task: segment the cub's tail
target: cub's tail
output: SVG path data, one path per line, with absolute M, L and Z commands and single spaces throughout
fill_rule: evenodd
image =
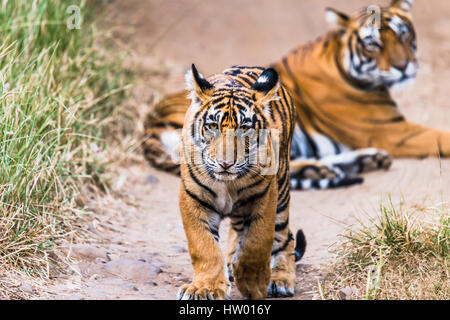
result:
M 179 155 L 179 150 L 181 138 L 181 130 L 183 126 L 185 114 L 190 105 L 190 101 L 187 97 L 187 92 L 184 91 L 168 96 L 164 99 L 154 106 L 153 110 L 148 114 L 144 126 L 145 132 L 144 137 L 143 148 L 144 156 L 152 166 L 161 170 L 178 175 L 180 174 Z
M 295 262 L 299 261 L 303 256 L 305 252 L 307 243 L 306 240 L 305 236 L 302 230 L 298 230 L 296 236 L 295 252 Z

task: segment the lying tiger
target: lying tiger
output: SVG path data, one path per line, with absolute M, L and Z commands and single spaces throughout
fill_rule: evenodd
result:
M 289 229 L 289 154 L 295 126 L 295 108 L 287 90 L 280 85 L 278 73 L 274 70 L 255 67 L 234 67 L 205 79 L 193 65 L 187 77 L 192 103 L 187 111 L 182 134 L 181 153 L 181 173 L 182 181 L 179 198 L 179 204 L 194 272 L 193 283 L 180 287 L 178 299 L 224 299 L 228 297 L 230 287 L 229 276 L 234 278 L 237 288 L 245 298 L 256 299 L 266 298 L 267 293 L 274 296 L 293 296 L 295 283 L 295 257 L 293 236 Z M 221 220 L 226 217 L 231 219 L 228 242 L 227 265 L 224 260 L 218 241 L 218 231 Z
M 293 97 L 296 108 L 296 126 L 291 151 L 291 187 L 295 189 L 327 188 L 356 183 L 356 178 L 348 180 L 348 174 L 389 168 L 391 161 L 389 154 L 395 157 L 405 157 L 450 156 L 450 132 L 431 129 L 406 121 L 389 94 L 389 88 L 415 78 L 418 66 L 416 52 L 416 36 L 409 12 L 413 0 L 394 0 L 390 6 L 381 9 L 380 28 L 370 23 L 372 14 L 365 9 L 351 17 L 330 8 L 326 12 L 327 20 L 333 23 L 335 28 L 324 36 L 293 51 L 279 62 L 271 66 L 279 73 L 282 83 Z M 145 124 L 144 155 L 153 166 L 179 175 L 179 165 L 176 160 L 180 138 L 177 129 L 182 128 L 185 113 L 190 103 L 184 91 L 168 97 L 160 102 L 149 115 Z M 234 72 L 239 73 L 239 67 Z

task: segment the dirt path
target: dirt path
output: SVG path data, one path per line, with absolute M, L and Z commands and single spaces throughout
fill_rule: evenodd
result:
M 221 9 L 217 9 L 218 1 L 119 0 L 113 6 L 113 24 L 118 43 L 129 50 L 139 69 L 139 83 L 135 98 L 137 105 L 144 109 L 151 107 L 147 95 L 139 95 L 149 87 L 156 88 L 158 92 L 167 93 L 183 87 L 183 72 L 194 61 L 205 74 L 219 71 L 232 64 L 263 64 L 278 59 L 292 48 L 326 31 L 322 10 L 327 5 L 350 11 L 373 1 L 299 0 L 272 1 L 268 0 L 220 1 Z M 95 197 L 87 204 L 95 214 L 95 222 L 87 226 L 91 239 L 87 244 L 70 246 L 73 263 L 67 275 L 59 277 L 39 296 L 47 298 L 76 299 L 174 299 L 178 287 L 192 279 L 192 270 L 186 248 L 186 240 L 179 216 L 177 200 L 180 179 L 152 169 L 142 160 L 118 168 L 113 188 L 113 196 Z M 291 225 L 293 230 L 304 229 L 308 242 L 307 251 L 297 270 L 296 299 L 312 299 L 316 294 L 314 287 L 321 274 L 321 268 L 333 259 L 328 247 L 336 242 L 345 225 L 350 225 L 362 216 L 362 211 L 375 212 L 381 201 L 386 201 L 389 194 L 395 204 L 403 199 L 408 206 L 434 205 L 443 200 L 448 202 L 450 190 L 450 160 L 427 159 L 423 160 L 396 160 L 389 172 L 369 174 L 362 186 L 334 191 L 292 193 Z M 450 80 L 450 3 L 438 0 L 417 3 L 414 13 L 419 39 L 421 69 L 414 89 L 397 95 L 400 106 L 408 118 L 434 127 L 449 129 L 450 114 L 448 84 Z M 221 228 L 221 241 L 226 240 L 227 222 Z M 233 298 L 241 297 L 234 288 Z

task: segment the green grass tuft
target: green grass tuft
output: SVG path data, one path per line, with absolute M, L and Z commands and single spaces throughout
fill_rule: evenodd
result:
M 349 230 L 344 236 L 344 242 L 336 248 L 338 259 L 326 281 L 320 285 L 328 298 L 342 299 L 343 293 L 347 292 L 347 298 L 360 299 L 450 299 L 450 293 L 449 249 L 450 243 L 450 213 L 447 207 L 443 205 L 437 207 L 423 208 L 414 208 L 396 207 L 390 202 L 388 206 L 381 205 L 379 213 L 375 219 L 368 219 L 369 223 L 362 223 L 359 228 L 353 231 Z
M 31 274 L 45 274 L 45 253 L 53 248 L 56 240 L 70 232 L 79 212 L 76 208 L 75 199 L 79 191 L 77 185 L 92 178 L 102 170 L 99 160 L 105 147 L 104 139 L 112 132 L 111 126 L 116 121 L 113 117 L 123 95 L 124 79 L 114 62 L 107 61 L 97 43 L 100 36 L 91 22 L 91 11 L 85 1 L 31 0 L 0 1 L 0 216 L 0 269 L 16 268 Z M 67 19 L 71 16 L 66 10 L 70 4 L 76 4 L 80 9 L 82 20 L 81 28 L 72 30 L 67 29 Z

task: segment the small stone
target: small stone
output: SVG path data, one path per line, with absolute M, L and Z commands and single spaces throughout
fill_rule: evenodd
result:
M 122 287 L 135 291 L 139 291 L 139 289 L 133 285 L 127 283 L 123 283 L 118 285 L 121 287 Z
M 182 253 L 188 252 L 186 248 L 180 246 L 174 245 L 170 247 L 172 248 L 176 251 Z
M 120 258 L 118 255 L 111 253 L 107 253 L 106 256 L 108 261 L 116 260 Z
M 73 244 L 70 249 L 71 251 L 72 256 L 73 256 L 93 261 L 97 258 L 105 258 L 106 256 L 106 251 L 102 249 L 94 247 L 90 245 L 84 244 Z
M 150 255 L 148 256 L 157 256 L 161 255 L 157 252 L 151 252 L 146 254 Z
M 348 286 L 346 286 L 346 287 L 340 290 L 339 289 L 338 295 L 340 300 L 351 300 L 356 293 L 357 295 L 357 288 Z
M 96 258 L 95 261 L 96 263 L 100 263 L 103 264 L 107 262 L 105 259 L 101 258 Z
M 184 276 L 177 276 L 173 278 L 175 280 L 187 283 L 188 281 L 189 283 L 190 279 Z
M 78 206 L 83 207 L 85 207 L 87 202 L 86 198 L 84 196 L 80 195 L 75 199 L 75 202 Z
M 33 288 L 30 284 L 26 283 L 22 283 L 21 287 L 20 285 L 20 290 L 27 293 L 33 293 Z
M 308 265 L 306 264 L 305 264 L 300 263 L 296 265 L 296 270 L 301 272 L 304 273 L 309 273 L 311 271 Z
M 153 281 L 148 281 L 150 282 L 145 282 L 144 284 L 152 286 L 158 286 L 158 284 L 157 283 Z
M 89 279 L 90 280 L 96 280 L 100 277 L 99 276 L 98 274 L 94 274 L 90 276 Z
M 159 180 L 156 176 L 150 174 L 146 176 L 146 183 L 149 184 L 156 184 L 160 181 Z

